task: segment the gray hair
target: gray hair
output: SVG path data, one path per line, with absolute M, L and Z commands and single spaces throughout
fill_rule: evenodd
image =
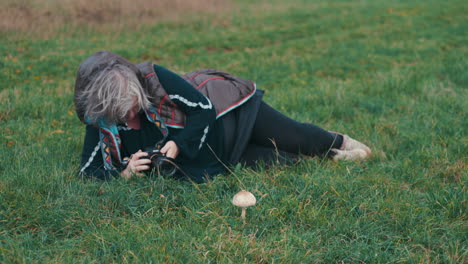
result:
M 82 105 L 87 122 L 93 123 L 97 123 L 101 120 L 108 124 L 124 123 L 128 113 L 132 108 L 136 97 L 139 107 L 146 110 L 150 107 L 150 102 L 139 81 L 136 75 L 131 69 L 124 65 L 117 64 L 109 68 L 105 68 L 95 75 L 93 79 L 78 96 L 77 101 Z

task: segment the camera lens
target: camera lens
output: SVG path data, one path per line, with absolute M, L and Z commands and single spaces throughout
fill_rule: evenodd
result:
M 154 168 L 157 168 L 159 174 L 165 176 L 171 176 L 175 174 L 176 170 L 176 166 L 174 166 L 174 163 L 170 159 L 165 157 L 161 157 L 158 162 L 158 166 Z

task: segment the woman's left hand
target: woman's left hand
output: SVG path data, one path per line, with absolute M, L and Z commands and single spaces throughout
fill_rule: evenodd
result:
M 166 143 L 161 150 L 161 153 L 165 154 L 167 157 L 175 159 L 178 155 L 179 153 L 179 149 L 177 145 L 174 141 L 171 140 Z

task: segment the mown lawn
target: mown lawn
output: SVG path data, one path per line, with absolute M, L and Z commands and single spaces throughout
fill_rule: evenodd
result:
M 15 32 L 0 33 L 0 227 L 0 263 L 347 263 L 468 263 L 467 156 L 468 4 L 463 0 L 393 1 L 300 0 L 255 2 L 236 0 L 224 11 L 197 16 L 180 14 L 178 21 L 166 19 L 121 31 L 117 34 L 65 24 L 57 33 L 44 35 Z M 252 170 L 238 166 L 207 183 L 198 185 L 159 177 L 103 182 L 76 178 L 85 128 L 74 114 L 73 95 L 74 79 L 78 64 L 89 55 L 101 49 L 111 50 L 135 62 L 149 60 L 180 73 L 202 68 L 218 68 L 257 82 L 258 88 L 266 90 L 265 101 L 293 118 L 352 135 L 370 145 L 376 155 L 367 162 L 339 162 L 307 158 L 294 166 Z M 247 224 L 241 223 L 240 210 L 231 205 L 231 197 L 243 188 L 256 194 L 258 205 L 247 210 Z

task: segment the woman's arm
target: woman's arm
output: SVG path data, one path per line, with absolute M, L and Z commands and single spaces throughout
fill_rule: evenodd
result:
M 156 65 L 153 67 L 162 85 L 172 101 L 186 114 L 186 121 L 185 128 L 176 136 L 171 138 L 177 145 L 181 153 L 187 158 L 192 159 L 197 156 L 206 139 L 208 133 L 216 118 L 216 113 L 213 105 L 208 99 L 180 76 L 160 66 Z
M 98 128 L 91 125 L 87 125 L 81 161 L 80 165 L 79 176 L 84 177 L 95 178 L 103 180 L 108 180 L 114 177 L 118 177 L 120 173 L 116 170 L 105 170 L 101 150 L 100 145 L 99 132 Z

